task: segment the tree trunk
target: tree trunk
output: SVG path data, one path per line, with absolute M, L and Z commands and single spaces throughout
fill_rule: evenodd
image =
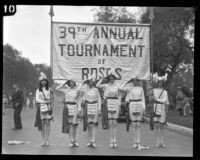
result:
M 175 66 L 173 66 L 170 73 L 168 73 L 168 77 L 165 89 L 168 91 L 168 95 L 170 106 L 171 108 L 175 108 L 175 104 L 176 106 L 175 101 L 175 95 L 170 89 L 170 88 L 172 84 L 173 80 L 177 65 Z

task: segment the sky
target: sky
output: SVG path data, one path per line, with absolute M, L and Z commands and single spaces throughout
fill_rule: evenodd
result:
M 9 44 L 22 53 L 22 56 L 27 58 L 34 64 L 41 64 L 39 63 L 50 65 L 50 25 L 51 23 L 49 14 L 50 6 L 46 6 L 36 5 L 33 6 L 29 5 L 17 5 L 17 11 L 15 15 L 6 17 L 3 18 L 3 44 Z M 53 6 L 54 14 L 53 21 L 70 22 L 94 22 L 94 12 L 90 10 L 94 8 L 100 8 L 97 6 Z M 128 11 L 135 13 L 139 14 L 139 7 L 127 7 Z

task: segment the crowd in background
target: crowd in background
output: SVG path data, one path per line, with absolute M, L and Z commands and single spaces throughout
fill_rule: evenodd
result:
M 9 94 L 7 94 L 3 93 L 2 100 L 2 114 L 5 115 L 7 110 L 11 108 L 12 108 L 12 96 Z M 26 95 L 24 100 L 23 103 L 23 107 L 27 109 L 27 110 L 30 109 L 34 109 L 35 107 L 35 96 L 31 91 L 30 93 Z
M 178 85 L 176 95 L 176 108 L 181 116 L 187 116 L 189 114 L 193 114 L 193 89 L 188 90 L 187 87 L 179 87 Z

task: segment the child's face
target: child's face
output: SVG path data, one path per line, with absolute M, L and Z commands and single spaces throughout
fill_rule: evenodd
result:
M 46 84 L 46 80 L 42 80 L 41 82 L 42 86 L 45 86 Z
M 114 82 L 114 80 L 115 80 L 113 76 L 110 76 L 109 80 L 110 82 Z
M 159 81 L 157 84 L 158 87 L 161 88 L 162 88 L 162 81 Z
M 133 83 L 134 86 L 138 86 L 139 82 L 138 84 L 138 81 L 134 80 Z
M 93 87 L 94 83 L 91 79 L 88 84 L 90 86 L 88 87 Z
M 75 86 L 75 82 L 74 81 L 70 81 L 69 86 L 72 88 L 76 87 Z

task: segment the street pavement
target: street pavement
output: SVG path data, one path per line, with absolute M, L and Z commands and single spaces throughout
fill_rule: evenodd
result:
M 155 137 L 154 132 L 149 129 L 149 124 L 144 123 L 142 127 L 141 143 L 144 145 L 150 146 L 150 149 L 140 151 L 133 149 L 132 129 L 130 129 L 130 132 L 126 132 L 126 127 L 125 123 L 119 123 L 117 135 L 119 145 L 117 149 L 109 148 L 109 130 L 102 130 L 101 121 L 97 130 L 96 138 L 96 142 L 97 148 L 89 148 L 85 146 L 88 142 L 88 136 L 87 132 L 83 132 L 82 122 L 79 125 L 77 135 L 77 140 L 80 146 L 81 147 L 75 148 L 69 148 L 69 136 L 66 134 L 62 134 L 61 130 L 62 118 L 62 114 L 63 106 L 59 104 L 59 105 L 54 106 L 54 122 L 51 122 L 50 143 L 50 147 L 41 147 L 42 138 L 40 133 L 37 128 L 34 127 L 36 109 L 29 110 L 23 109 L 21 114 L 23 129 L 21 130 L 11 130 L 14 126 L 13 121 L 13 110 L 9 109 L 2 119 L 2 154 L 44 155 L 107 155 L 130 156 L 165 156 L 172 157 L 170 156 L 187 157 L 193 157 L 193 137 L 174 132 L 170 130 L 166 130 L 165 135 L 165 143 L 167 146 L 167 148 L 155 148 L 156 141 Z M 9 145 L 8 142 L 12 140 L 28 141 L 31 142 L 27 144 Z

